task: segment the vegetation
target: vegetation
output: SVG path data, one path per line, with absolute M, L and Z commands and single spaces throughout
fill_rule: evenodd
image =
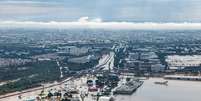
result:
M 26 45 L 26 44 L 2 44 L 0 42 L 0 49 L 1 49 L 0 53 L 0 57 L 3 58 L 30 58 L 30 56 L 45 54 L 54 52 L 54 51 L 50 49 L 53 47 L 45 48 L 35 47 Z
M 97 64 L 98 64 L 98 60 L 92 60 L 92 61 L 85 63 L 79 63 L 81 64 L 75 63 L 67 63 L 66 66 L 70 68 L 68 69 L 71 71 L 78 71 L 86 69 L 91 68 Z
M 2 75 L 1 73 L 1 79 L 7 80 L 19 78 L 17 79 L 20 79 L 14 82 L 11 82 L 4 85 L 0 86 L 0 94 L 2 94 L 15 91 L 19 91 L 32 87 L 38 86 L 41 84 L 39 83 L 51 81 L 58 80 L 60 76 L 60 72 L 57 65 L 55 61 L 39 61 L 37 62 L 27 64 L 25 65 L 29 67 L 29 69 L 22 71 L 13 71 L 16 69 L 14 69 L 8 73 L 7 74 L 5 73 Z

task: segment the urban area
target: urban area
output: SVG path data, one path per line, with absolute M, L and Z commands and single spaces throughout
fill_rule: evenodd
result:
M 58 29 L 0 29 L 0 101 L 148 101 L 146 100 L 128 100 L 120 99 L 119 96 L 130 96 L 136 93 L 141 89 L 146 89 L 146 82 L 152 80 L 153 86 L 171 87 L 171 81 L 196 82 L 200 84 L 201 78 L 201 31 L 195 30 L 184 31 L 164 30 L 160 31 L 138 30 L 111 30 L 89 29 L 70 30 Z

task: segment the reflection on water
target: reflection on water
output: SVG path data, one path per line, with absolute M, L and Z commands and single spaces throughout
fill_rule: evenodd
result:
M 154 82 L 159 81 L 164 81 L 163 79 L 157 78 L 152 78 L 148 80 L 145 80 L 144 84 L 132 95 L 127 95 L 129 96 L 124 95 L 120 95 L 116 96 L 116 101 L 201 101 L 201 82 L 185 81 L 183 81 L 169 80 L 167 87 L 166 85 L 160 85 L 154 84 Z

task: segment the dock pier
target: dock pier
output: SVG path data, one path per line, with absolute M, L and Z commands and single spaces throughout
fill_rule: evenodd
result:
M 179 80 L 183 80 L 190 81 L 201 81 L 201 76 L 187 76 L 173 75 L 168 75 L 164 76 L 164 79 Z

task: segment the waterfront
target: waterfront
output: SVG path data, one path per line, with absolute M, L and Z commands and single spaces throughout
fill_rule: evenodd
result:
M 164 81 L 163 79 L 159 78 L 152 78 L 148 80 L 145 80 L 143 85 L 134 93 L 131 95 L 120 95 L 116 96 L 116 101 L 200 101 L 201 97 L 200 95 L 201 91 L 201 82 L 186 81 L 168 80 L 168 85 L 157 85 L 153 83 L 156 81 Z

